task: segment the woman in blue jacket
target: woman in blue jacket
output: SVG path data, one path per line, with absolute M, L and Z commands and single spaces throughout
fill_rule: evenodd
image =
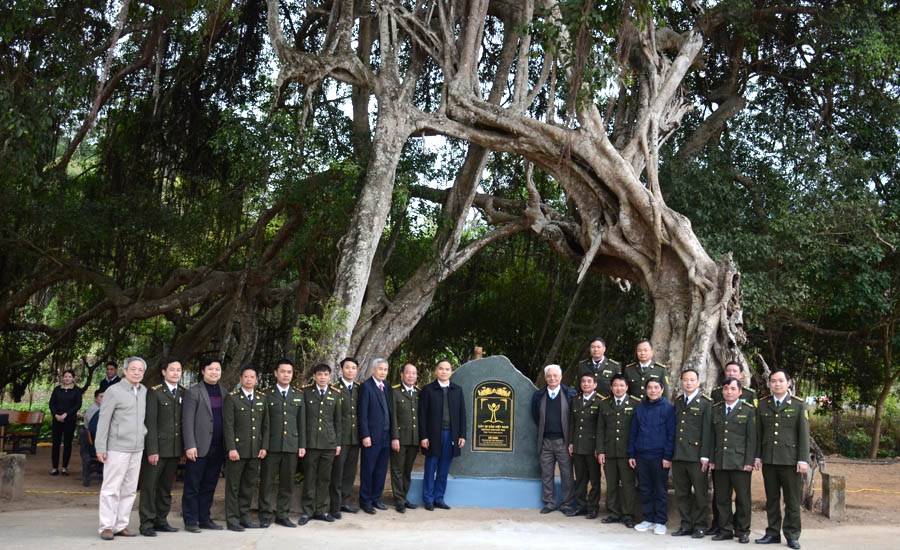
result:
M 645 383 L 646 399 L 636 408 L 631 425 L 628 447 L 629 465 L 637 470 L 642 502 L 643 521 L 634 527 L 637 531 L 653 530 L 655 534 L 662 535 L 666 534 L 667 512 L 667 480 L 674 449 L 675 413 L 674 408 L 663 396 L 663 388 L 657 379 L 650 379 Z

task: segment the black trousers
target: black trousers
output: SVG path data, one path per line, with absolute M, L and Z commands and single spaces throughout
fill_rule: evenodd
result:
M 62 443 L 63 453 L 62 467 L 67 469 L 72 453 L 72 444 L 76 423 L 73 416 L 72 421 L 58 422 L 55 418 L 52 422 L 52 453 L 51 460 L 53 469 L 58 469 L 59 465 L 59 461 L 60 443 Z
M 196 461 L 187 461 L 184 478 L 184 488 L 182 502 L 182 512 L 185 525 L 195 525 L 210 521 L 210 512 L 214 494 L 216 489 L 224 460 L 224 448 L 219 446 L 211 446 L 207 454 L 203 457 L 198 457 Z

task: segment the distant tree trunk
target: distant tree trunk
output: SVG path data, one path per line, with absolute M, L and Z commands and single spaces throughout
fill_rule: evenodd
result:
M 882 329 L 883 388 L 875 402 L 875 410 L 871 450 L 870 454 L 870 458 L 877 458 L 880 444 L 882 421 L 883 423 L 884 407 L 887 400 L 890 396 L 894 385 L 900 375 L 900 368 L 895 372 L 893 366 L 892 344 L 893 330 L 894 323 L 888 323 Z

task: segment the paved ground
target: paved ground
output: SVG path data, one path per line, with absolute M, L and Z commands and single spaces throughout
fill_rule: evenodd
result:
M 313 522 L 304 527 L 289 529 L 278 526 L 243 533 L 219 532 L 161 534 L 155 538 L 117 539 L 111 543 L 98 539 L 96 510 L 80 508 L 0 513 L 0 545 L 5 550 L 63 548 L 67 550 L 120 547 L 165 550 L 187 547 L 199 550 L 295 548 L 299 545 L 322 544 L 330 548 L 367 548 L 379 541 L 378 546 L 394 550 L 402 548 L 422 548 L 423 539 L 430 538 L 427 548 L 539 548 L 543 549 L 604 546 L 619 549 L 644 549 L 651 544 L 656 548 L 725 549 L 738 547 L 736 542 L 718 542 L 659 536 L 577 518 L 565 518 L 558 514 L 543 516 L 518 510 L 457 507 L 450 511 L 428 512 L 418 509 L 402 516 L 393 511 L 381 512 L 375 517 L 358 514 L 333 524 Z M 850 525 L 826 529 L 817 528 L 804 530 L 801 540 L 804 548 L 820 550 L 842 550 L 861 544 L 873 549 L 896 548 L 900 527 L 887 525 L 869 527 Z M 137 525 L 137 513 L 132 516 L 131 528 Z M 752 536 L 759 537 L 762 531 L 755 529 Z M 181 521 L 172 521 L 180 527 Z

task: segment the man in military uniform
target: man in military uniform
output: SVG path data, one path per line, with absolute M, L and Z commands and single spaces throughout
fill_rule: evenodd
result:
M 719 533 L 719 519 L 716 493 L 717 495 L 716 476 L 713 474 L 713 503 L 712 507 L 713 517 L 712 525 L 707 534 L 714 536 Z M 739 380 L 743 380 L 743 369 L 741 365 L 735 361 L 731 361 L 726 364 L 724 371 L 724 379 L 733 378 Z M 744 402 L 750 403 L 757 408 L 758 402 L 756 391 L 748 387 L 744 387 L 742 382 L 742 388 L 739 399 Z M 710 394 L 714 404 L 723 402 L 723 395 L 722 386 L 714 389 Z
M 342 512 L 357 513 L 359 509 L 350 505 L 349 500 L 356 476 L 360 451 L 360 441 L 357 418 L 357 411 L 359 391 L 359 383 L 355 382 L 359 365 L 354 358 L 349 357 L 341 360 L 341 379 L 333 386 L 341 391 L 341 422 L 342 426 L 341 453 L 334 458 L 329 486 L 331 515 L 336 519 L 341 519 Z
M 606 346 L 605 342 L 602 338 L 596 337 L 589 343 L 590 357 L 579 363 L 577 367 L 575 382 L 573 385 L 579 385 L 583 375 L 587 374 L 591 374 L 596 378 L 597 382 L 596 392 L 601 397 L 605 397 L 610 395 L 610 381 L 613 376 L 622 372 L 621 365 L 605 356 Z
M 259 515 L 261 527 L 268 527 L 274 518 L 275 523 L 292 528 L 297 526 L 288 518 L 293 498 L 293 492 L 297 461 L 305 455 L 306 435 L 304 398 L 302 393 L 291 386 L 294 369 L 293 363 L 285 358 L 277 362 L 275 371 L 276 385 L 267 391 L 269 424 L 270 433 L 266 457 L 261 464 L 259 496 Z M 273 515 L 272 498 L 272 489 L 278 475 L 277 506 Z
M 599 507 L 601 477 L 600 466 L 596 458 L 597 421 L 601 397 L 596 393 L 597 381 L 593 373 L 584 373 L 580 379 L 581 393 L 572 398 L 570 420 L 570 428 L 571 440 L 568 450 L 572 458 L 575 475 L 575 496 L 578 507 L 576 515 L 586 515 L 587 519 L 596 519 Z M 590 482 L 590 492 L 587 491 Z
M 714 456 L 710 465 L 717 489 L 715 506 L 718 510 L 719 532 L 711 539 L 717 541 L 735 538 L 742 544 L 748 543 L 751 519 L 751 474 L 758 451 L 757 440 L 757 418 L 755 405 L 740 399 L 742 388 L 740 380 L 730 376 L 723 381 L 722 389 L 723 401 L 712 405 L 712 419 L 714 438 Z M 732 491 L 734 495 L 734 512 L 732 512 Z
M 179 384 L 182 374 L 182 364 L 178 359 L 169 358 L 162 368 L 164 383 L 152 387 L 147 396 L 145 421 L 146 431 L 141 492 L 139 508 L 140 524 L 140 533 L 145 536 L 156 536 L 157 531 L 168 532 L 175 532 L 179 530 L 169 525 L 167 517 L 171 507 L 171 492 L 180 458 L 183 454 L 183 445 L 181 432 L 182 412 L 182 398 L 185 388 Z
M 703 538 L 708 528 L 708 514 L 709 506 L 708 491 L 709 485 L 707 471 L 713 448 L 713 441 L 711 417 L 712 399 L 700 392 L 698 372 L 692 369 L 684 369 L 681 374 L 683 394 L 674 400 L 676 425 L 675 442 L 672 471 L 676 500 L 681 518 L 680 528 L 671 536 L 685 536 L 690 535 L 694 538 Z
M 739 380 L 743 380 L 743 370 L 741 365 L 735 361 L 731 361 L 726 364 L 724 371 L 724 379 L 733 378 Z M 757 393 L 752 389 L 748 387 L 744 387 L 742 382 L 742 388 L 739 400 L 747 402 L 757 407 L 758 403 Z M 722 387 L 721 385 L 712 391 L 710 396 L 715 404 L 724 401 Z
M 800 549 L 801 516 L 800 511 L 802 476 L 808 469 L 809 447 L 809 422 L 804 400 L 788 393 L 790 378 L 786 371 L 776 370 L 769 375 L 769 384 L 772 394 L 759 402 L 758 414 L 760 457 L 755 460 L 754 469 L 762 469 L 766 496 L 767 526 L 765 536 L 754 541 L 759 544 L 780 543 L 780 534 L 782 528 L 789 548 Z M 782 494 L 784 498 L 784 520 L 782 526 L 781 500 Z
M 419 388 L 415 386 L 417 379 L 417 367 L 407 362 L 401 372 L 401 384 L 393 385 L 391 395 L 392 402 L 391 411 L 393 416 L 392 423 L 390 468 L 391 474 L 391 487 L 396 510 L 404 514 L 406 509 L 415 509 L 416 505 L 409 503 L 407 499 L 413 466 L 419 450 L 417 411 Z
M 628 385 L 628 393 L 632 396 L 642 400 L 645 396 L 645 386 L 647 381 L 651 379 L 657 380 L 661 384 L 664 394 L 669 383 L 667 366 L 653 361 L 654 351 L 650 340 L 642 340 L 636 347 L 636 354 L 638 362 L 629 364 L 624 371 Z
M 606 523 L 616 523 L 622 521 L 626 527 L 631 528 L 635 526 L 633 518 L 637 491 L 635 470 L 628 465 L 628 439 L 632 418 L 640 399 L 627 395 L 628 383 L 623 373 L 612 376 L 610 384 L 612 395 L 603 399 L 599 405 L 597 424 L 596 448 L 598 463 L 603 466 L 607 482 L 606 504 L 609 515 L 601 522 Z
M 306 439 L 307 451 L 304 461 L 303 514 L 297 523 L 304 526 L 310 518 L 333 523 L 335 518 L 329 513 L 329 484 L 334 460 L 341 452 L 342 431 L 341 404 L 342 393 L 340 389 L 329 385 L 331 377 L 331 368 L 325 363 L 315 365 L 313 372 L 314 383 L 303 387 L 306 413 Z
M 254 367 L 247 365 L 241 369 L 241 388 L 227 396 L 223 404 L 223 424 L 225 448 L 227 452 L 225 501 L 226 507 L 226 526 L 228 530 L 241 532 L 246 528 L 259 528 L 259 524 L 250 521 L 250 508 L 253 491 L 258 484 L 260 461 L 266 457 L 269 438 L 269 421 L 266 396 L 261 392 L 254 390 L 258 379 L 257 372 Z

